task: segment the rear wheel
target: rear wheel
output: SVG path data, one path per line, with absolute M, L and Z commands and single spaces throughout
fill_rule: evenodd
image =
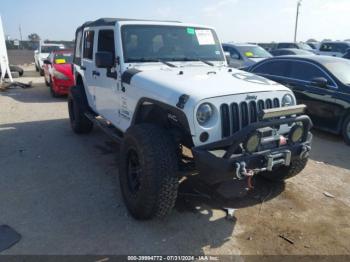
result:
M 166 216 L 173 209 L 177 197 L 178 183 L 177 170 L 178 172 L 177 150 L 176 145 L 171 136 L 166 131 L 159 127 L 148 124 L 143 124 L 130 128 L 125 135 L 121 149 L 121 161 L 119 173 L 120 183 L 122 194 L 127 207 L 132 216 L 137 219 L 144 220 L 148 220 L 153 218 Z
M 342 133 L 344 140 L 349 146 L 350 144 L 350 115 L 348 116 L 347 116 L 343 124 Z
M 277 169 L 270 172 L 264 172 L 260 173 L 260 175 L 269 180 L 274 181 L 283 181 L 287 179 L 291 178 L 297 175 L 306 167 L 308 160 L 308 158 L 304 159 L 301 159 L 295 160 L 292 162 L 290 166 L 285 166 L 277 168 Z
M 44 70 L 40 68 L 39 70 L 40 74 L 40 76 L 44 76 Z
M 73 95 L 70 91 L 68 98 L 68 107 L 69 115 L 71 126 L 74 132 L 78 134 L 85 134 L 91 132 L 93 128 L 93 124 L 85 115 L 85 110 L 86 112 L 85 105 L 84 107 L 82 100 L 81 95 L 78 91 Z

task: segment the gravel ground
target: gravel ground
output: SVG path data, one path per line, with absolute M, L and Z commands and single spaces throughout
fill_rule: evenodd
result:
M 181 185 L 180 195 L 176 208 L 167 219 L 147 222 L 134 221 L 128 214 L 122 200 L 118 182 L 118 145 L 113 143 L 102 131 L 95 129 L 89 136 L 76 136 L 70 129 L 67 111 L 66 98 L 53 99 L 43 81 L 34 71 L 26 71 L 22 82 L 34 81 L 34 89 L 12 89 L 0 94 L 0 224 L 10 225 L 23 236 L 21 242 L 1 254 L 185 254 L 265 255 L 298 254 L 350 255 L 350 158 L 349 149 L 339 137 L 316 131 L 311 160 L 302 174 L 284 183 L 271 183 L 258 179 L 255 191 L 242 198 L 232 198 L 235 186 L 228 183 L 217 189 L 226 199 L 210 192 L 194 177 Z M 222 207 L 236 208 L 233 220 L 227 220 Z M 190 195 L 197 191 L 211 196 L 198 197 Z M 325 196 L 325 192 L 332 194 L 334 198 Z

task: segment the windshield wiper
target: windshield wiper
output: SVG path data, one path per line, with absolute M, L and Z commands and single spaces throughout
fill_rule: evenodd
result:
M 173 68 L 177 67 L 177 66 L 164 60 L 165 59 L 149 58 L 145 58 L 142 57 L 138 58 L 130 58 L 126 61 L 131 63 L 134 62 L 138 62 L 142 63 L 149 62 L 159 62 L 164 64 L 168 66 Z
M 181 61 L 188 61 L 201 62 L 206 64 L 210 66 L 214 66 L 214 64 L 206 60 L 202 59 L 195 58 L 191 58 L 183 57 L 185 58 L 181 58 Z M 178 60 L 180 61 L 180 59 Z
M 157 61 L 166 65 L 172 68 L 176 68 L 177 66 L 162 59 L 158 59 Z

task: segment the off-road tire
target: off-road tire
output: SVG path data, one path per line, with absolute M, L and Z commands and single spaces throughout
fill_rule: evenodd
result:
M 346 117 L 343 123 L 342 131 L 342 135 L 344 140 L 346 144 L 350 145 L 350 133 L 348 129 L 350 124 L 350 115 Z
M 274 181 L 283 181 L 293 177 L 299 174 L 306 166 L 308 162 L 308 158 L 304 159 L 302 159 L 294 160 L 291 164 L 290 166 L 286 166 L 280 167 L 275 170 L 271 172 L 262 172 L 260 175 L 269 180 Z
M 86 106 L 83 100 L 83 96 L 79 90 L 71 90 L 71 91 L 68 96 L 68 107 L 70 122 L 72 128 L 75 133 L 80 134 L 86 134 L 91 132 L 93 128 L 93 123 L 84 115 L 87 110 Z
M 176 144 L 168 132 L 160 127 L 149 124 L 141 124 L 132 127 L 127 131 L 123 140 L 121 147 L 119 175 L 121 190 L 127 208 L 134 218 L 140 220 L 149 220 L 156 217 L 163 217 L 169 214 L 174 206 L 176 201 L 179 181 L 178 176 L 178 161 Z M 130 168 L 130 156 L 131 152 L 136 153 L 140 162 L 139 188 L 136 190 L 131 189 L 130 183 L 131 175 L 129 172 Z

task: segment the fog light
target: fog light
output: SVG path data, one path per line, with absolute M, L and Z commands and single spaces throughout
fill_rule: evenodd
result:
M 249 136 L 249 137 L 244 144 L 244 149 L 249 153 L 253 153 L 257 151 L 258 151 L 259 145 L 260 147 L 261 137 L 256 133 L 253 134 Z
M 300 142 L 303 136 L 304 132 L 304 127 L 301 125 L 294 125 L 291 129 L 291 130 L 289 134 L 289 140 L 290 142 L 296 144 L 294 143 Z

